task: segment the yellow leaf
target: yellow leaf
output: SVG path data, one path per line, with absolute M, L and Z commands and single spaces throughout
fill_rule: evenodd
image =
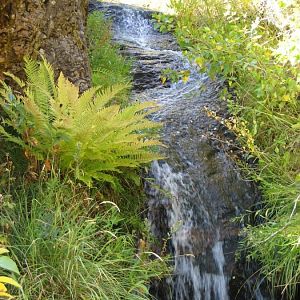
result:
M 189 80 L 189 76 L 183 76 L 182 81 L 183 79 L 184 84 L 185 83 Z
M 0 276 L 0 283 L 7 283 L 19 288 L 21 288 L 21 285 L 13 279 L 9 277 L 5 276 Z
M 297 123 L 292 125 L 291 127 L 294 129 L 300 129 L 300 122 Z
M 201 68 L 203 67 L 204 63 L 204 59 L 202 57 L 198 57 L 195 59 L 195 63 Z
M 287 94 L 283 96 L 283 100 L 287 102 L 290 100 L 290 96 Z
M 8 250 L 4 248 L 0 248 L 0 255 L 7 253 L 9 253 L 9 251 Z
M 2 283 L 0 283 L 0 292 L 6 292 L 7 290 L 6 286 Z
M 14 297 L 9 294 L 5 292 L 0 292 L 0 297 L 5 297 L 9 299 L 14 299 L 12 298 Z

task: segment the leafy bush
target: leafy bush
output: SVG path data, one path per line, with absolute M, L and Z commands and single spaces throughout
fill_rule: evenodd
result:
M 300 91 L 299 64 L 296 57 L 300 58 L 300 53 L 295 52 L 299 45 L 295 44 L 286 46 L 293 55 L 288 58 L 288 52 L 282 53 L 282 43 L 294 43 L 295 39 L 287 39 L 300 25 L 297 19 L 297 5 L 285 7 L 281 19 L 286 21 L 284 27 L 278 25 L 278 15 L 271 17 L 272 9 L 263 7 L 268 1 L 259 8 L 254 1 L 187 0 L 189 1 L 172 0 L 172 4 L 177 11 L 177 25 L 175 31 L 181 46 L 188 50 L 187 55 L 214 79 L 220 74 L 226 81 L 227 86 L 222 93 L 223 99 L 227 100 L 232 114 L 231 122 L 224 121 L 237 135 L 245 150 L 258 159 L 258 164 L 255 169 L 249 170 L 253 179 L 260 183 L 264 199 L 261 210 L 256 212 L 257 219 L 261 220 L 257 226 L 250 226 L 246 229 L 247 237 L 244 245 L 249 251 L 249 256 L 261 262 L 263 274 L 272 282 L 272 287 L 281 286 L 287 298 L 293 299 L 300 279 L 299 257 L 300 258 L 299 236 L 300 228 L 299 203 L 300 179 L 300 140 L 299 103 Z M 280 1 L 278 1 L 278 11 L 280 11 Z
M 168 81 L 172 82 L 170 83 L 175 83 L 181 80 L 185 83 L 189 80 L 190 72 L 190 70 L 176 70 L 169 68 L 163 70 L 160 77 L 162 84 L 164 84 Z
M 59 168 L 65 172 L 72 171 L 75 177 L 90 186 L 93 180 L 108 182 L 116 186 L 118 182 L 118 173 L 137 182 L 138 178 L 131 170 L 160 157 L 159 155 L 149 150 L 161 143 L 148 132 L 160 126 L 146 118 L 155 108 L 155 104 L 149 102 L 133 104 L 121 109 L 119 104 L 109 105 L 110 101 L 123 89 L 125 85 L 117 85 L 104 89 L 95 86 L 79 96 L 79 90 L 61 74 L 55 84 L 53 71 L 50 65 L 45 61 L 38 63 L 31 60 L 26 60 L 26 68 L 27 82 L 25 83 L 14 77 L 24 91 L 24 95 L 14 94 L 9 86 L 4 83 L 1 92 L 0 104 L 7 117 L 3 120 L 5 126 L 0 126 L 0 132 L 8 141 L 18 144 L 25 150 L 25 154 L 31 161 L 31 165 L 43 164 L 43 168 L 47 170 Z M 13 128 L 15 135 L 9 133 L 5 128 Z
M 28 187 L 24 184 L 12 197 L 14 205 L 6 210 L 5 218 L 9 229 L 8 238 L 22 272 L 20 280 L 24 290 L 19 293 L 20 299 L 88 299 L 119 300 L 123 299 L 134 300 L 149 299 L 148 290 L 148 284 L 151 279 L 159 277 L 167 271 L 166 263 L 161 259 L 150 259 L 151 252 L 147 250 L 146 243 L 144 248 L 137 250 L 133 236 L 127 232 L 123 231 L 121 224 L 125 222 L 120 216 L 118 209 L 114 204 L 108 201 L 98 203 L 88 196 L 85 190 L 80 191 L 54 177 L 45 182 L 39 182 Z

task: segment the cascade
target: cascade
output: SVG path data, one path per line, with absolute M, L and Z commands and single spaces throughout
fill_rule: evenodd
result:
M 174 275 L 166 280 L 163 286 L 159 284 L 152 286 L 153 294 L 159 300 L 197 300 L 264 299 L 259 290 L 249 295 L 246 283 L 242 288 L 235 282 L 241 273 L 234 260 L 239 238 L 240 224 L 231 220 L 254 203 L 256 196 L 252 184 L 243 179 L 233 161 L 226 153 L 231 151 L 230 144 L 220 143 L 219 139 L 232 140 L 233 136 L 215 120 L 207 116 L 207 108 L 226 116 L 226 104 L 219 100 L 219 92 L 223 86 L 221 81 L 212 81 L 204 74 L 199 74 L 197 67 L 191 64 L 180 51 L 174 38 L 168 34 L 162 34 L 154 30 L 151 20 L 151 12 L 127 6 L 92 2 L 91 9 L 102 9 L 108 17 L 113 19 L 114 40 L 121 45 L 122 53 L 127 56 L 133 58 L 133 74 L 134 78 L 132 100 L 154 100 L 161 106 L 159 111 L 152 115 L 153 119 L 163 123 L 162 140 L 166 147 L 161 150 L 166 158 L 162 161 L 152 163 L 146 186 L 146 192 L 149 198 L 148 205 L 148 218 L 152 232 L 158 241 L 155 250 L 159 253 L 165 248 L 173 255 Z M 167 68 L 178 70 L 189 70 L 190 74 L 188 82 L 169 83 L 163 86 L 160 79 L 161 72 Z M 233 286 L 238 286 L 239 297 L 231 291 Z

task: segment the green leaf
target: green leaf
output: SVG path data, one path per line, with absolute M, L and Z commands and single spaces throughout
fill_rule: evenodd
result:
M 18 268 L 16 264 L 12 259 L 7 256 L 4 256 L 0 257 L 0 268 L 4 269 L 5 270 L 10 271 L 15 273 L 20 274 Z

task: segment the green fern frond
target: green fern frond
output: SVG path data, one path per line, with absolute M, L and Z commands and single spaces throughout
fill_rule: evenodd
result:
M 48 85 L 48 89 L 51 95 L 53 95 L 53 98 L 57 98 L 57 91 L 55 83 L 55 78 L 54 71 L 52 67 L 47 61 L 44 57 L 42 57 L 43 61 L 42 65 L 41 63 L 40 66 L 41 71 L 44 75 L 45 80 L 46 78 L 46 84 Z
M 19 85 L 19 87 L 24 88 L 25 86 L 25 82 L 21 80 L 21 79 L 9 72 L 4 72 L 3 74 L 7 76 L 8 77 L 9 77 Z M 2 82 L 1 82 L 2 84 L 4 83 Z
M 93 101 L 91 108 L 93 111 L 97 111 L 102 108 L 106 105 L 111 101 L 122 91 L 127 88 L 128 88 L 128 86 L 124 84 L 116 84 L 112 86 L 101 90 L 97 95 Z
M 90 109 L 91 105 L 92 105 L 92 101 L 95 95 L 100 88 L 101 87 L 93 87 L 84 92 L 74 104 L 74 114 L 75 112 L 74 118 L 78 118 L 82 113 Z
M 157 111 L 158 107 L 159 107 L 158 104 L 152 101 L 149 101 L 145 102 L 140 102 L 142 103 L 137 102 L 133 104 L 130 105 L 123 110 L 122 113 L 125 117 L 126 119 L 126 113 L 134 114 L 138 113 L 142 113 L 145 115 L 151 114 L 153 112 Z M 146 111 L 144 110 L 147 109 Z
M 57 97 L 50 100 L 51 110 L 55 118 L 54 123 L 53 121 L 53 126 L 57 128 L 64 128 L 62 127 L 71 128 L 72 126 L 75 113 L 74 103 L 78 102 L 79 92 L 79 88 L 72 84 L 69 80 L 65 78 L 63 74 L 61 73 L 58 79 L 57 88 Z
M 35 84 L 38 80 L 36 79 L 38 75 L 37 75 L 39 72 L 39 66 L 38 62 L 30 58 L 26 57 L 24 58 L 25 66 L 24 70 L 26 75 L 28 85 L 29 84 Z
M 25 71 L 27 78 L 27 88 L 24 93 L 29 96 L 29 95 L 34 97 L 31 97 L 36 103 L 45 116 L 51 119 L 52 115 L 50 113 L 49 105 L 49 101 L 53 96 L 52 83 L 50 83 L 54 80 L 54 76 L 51 80 L 50 77 L 54 75 L 48 72 L 49 68 L 45 66 L 45 61 L 40 63 L 28 58 L 25 58 Z
M 0 134 L 8 141 L 18 145 L 24 148 L 26 148 L 26 144 L 23 141 L 23 140 L 10 134 L 0 125 Z
M 110 104 L 115 98 L 127 85 L 120 84 L 104 89 L 95 86 L 79 96 L 79 88 L 72 84 L 61 72 L 56 85 L 54 79 L 54 72 L 50 65 L 44 60 L 39 63 L 26 58 L 26 67 L 27 81 L 24 87 L 24 96 L 16 97 L 8 86 L 2 83 L 3 88 L 0 92 L 0 104 L 7 113 L 8 117 L 5 123 L 17 130 L 19 137 L 15 137 L 6 132 L 4 127 L 0 127 L 0 134 L 10 141 L 15 143 L 34 154 L 38 160 L 44 160 L 53 157 L 59 162 L 59 167 L 67 172 L 72 170 L 75 177 L 88 185 L 92 184 L 93 180 L 108 182 L 115 187 L 119 186 L 119 176 L 132 178 L 132 171 L 144 164 L 161 158 L 161 155 L 153 150 L 162 145 L 151 131 L 161 126 L 146 117 L 159 108 L 154 102 L 134 103 L 122 109 L 120 105 Z
M 28 97 L 24 97 L 23 100 L 25 110 L 29 113 L 27 114 L 31 114 L 34 120 L 33 121 L 39 128 L 44 127 L 47 120 L 40 108 L 35 102 L 33 99 L 34 97 L 35 96 L 28 91 L 27 93 Z

